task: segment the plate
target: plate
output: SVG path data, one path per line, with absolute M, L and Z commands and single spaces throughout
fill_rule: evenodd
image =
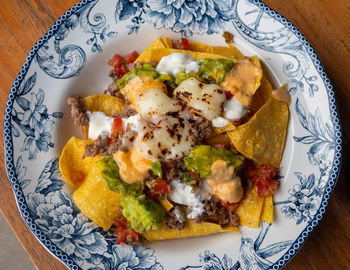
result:
M 258 1 L 172 1 L 84 0 L 68 10 L 32 48 L 11 89 L 7 103 L 4 121 L 4 134 L 7 172 L 22 216 L 33 233 L 43 246 L 70 269 L 278 269 L 284 266 L 299 250 L 309 234 L 322 218 L 339 172 L 341 156 L 341 132 L 333 89 L 313 48 L 296 28 L 279 14 Z M 195 41 L 224 45 L 221 33 L 225 30 L 234 34 L 235 43 L 245 55 L 258 54 L 276 87 L 287 82 L 292 101 L 286 146 L 281 166 L 281 187 L 275 197 L 275 220 L 273 224 L 264 223 L 257 229 L 241 228 L 241 234 L 227 233 L 196 238 L 150 243 L 143 245 L 115 245 L 113 236 L 99 229 L 80 213 L 72 201 L 70 190 L 64 184 L 58 168 L 58 158 L 65 143 L 72 134 L 79 134 L 72 125 L 66 102 L 68 96 L 77 94 L 86 95 L 103 91 L 110 82 L 107 61 L 115 53 L 125 54 L 133 50 L 141 51 L 158 36 L 169 36 L 175 39 L 185 36 Z

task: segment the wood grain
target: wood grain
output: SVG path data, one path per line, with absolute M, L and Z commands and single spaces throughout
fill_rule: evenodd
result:
M 350 61 L 350 1 L 336 0 L 308 0 L 304 1 L 296 0 L 283 1 L 277 0 L 266 0 L 265 3 L 283 15 L 295 25 L 305 35 L 317 52 L 333 84 L 341 117 L 344 137 L 343 156 L 343 167 L 338 182 L 331 199 L 326 213 L 319 225 L 312 233 L 300 251 L 285 268 L 289 270 L 310 269 L 316 270 L 331 269 L 339 270 L 350 269 L 350 233 L 349 229 L 350 221 L 350 182 L 346 180 L 350 177 L 349 157 L 350 119 Z M 65 11 L 75 4 L 77 0 L 2 0 L 0 7 L 0 92 L 0 110 L 4 111 L 9 90 L 29 51 L 34 44 Z M 40 269 L 65 269 L 65 267 L 46 251 L 36 240 L 22 219 L 18 211 L 10 184 L 7 178 L 4 162 L 0 163 L 0 207 L 3 214 L 36 267 Z M 3 150 L 0 154 L 0 159 L 4 160 Z M 1 147 L 3 147 L 3 136 L 1 136 Z

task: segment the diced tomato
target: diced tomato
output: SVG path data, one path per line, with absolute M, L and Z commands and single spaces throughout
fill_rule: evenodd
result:
M 126 63 L 123 63 L 120 65 L 115 66 L 115 71 L 118 78 L 120 78 L 128 72 L 127 68 L 125 64 Z
M 139 235 L 138 234 L 135 230 L 131 229 L 127 231 L 126 237 L 126 241 L 130 243 L 138 243 L 139 239 Z
M 222 34 L 222 36 L 225 40 L 226 43 L 232 43 L 233 41 L 233 34 L 230 33 L 226 31 Z
M 79 171 L 72 171 L 71 174 L 71 178 L 72 178 L 74 182 L 81 183 L 84 181 L 85 177 L 83 172 Z
M 230 100 L 233 96 L 232 92 L 230 91 L 225 91 L 227 101 L 228 100 Z
M 117 244 L 125 242 L 136 243 L 139 241 L 139 236 L 137 232 L 128 226 L 128 222 L 125 218 L 121 212 L 120 213 L 118 219 L 113 222 L 114 227 L 113 228 L 114 232 L 115 230 L 116 242 Z
M 111 131 L 111 135 L 110 142 L 108 143 L 112 144 L 118 137 L 118 134 L 122 134 L 123 133 L 123 129 L 122 124 L 123 126 L 123 120 L 120 118 L 114 118 L 113 121 Z
M 165 180 L 161 179 L 156 179 L 155 181 L 154 179 L 154 184 L 152 189 L 153 191 L 153 193 L 160 195 L 164 194 L 168 194 L 170 193 L 170 189 L 168 184 Z
M 126 230 L 123 228 L 117 228 L 116 233 L 116 243 L 119 244 L 125 242 L 126 238 Z
M 178 40 L 173 44 L 173 46 L 175 49 L 188 50 L 189 48 L 189 42 L 187 38 L 182 38 Z
M 260 197 L 264 197 L 273 194 L 277 191 L 278 188 L 280 183 L 278 180 L 274 179 L 278 172 L 278 169 L 271 166 L 266 165 L 262 165 L 258 168 L 254 169 L 248 169 L 247 172 L 247 177 L 251 179 L 254 185 L 257 186 L 258 190 L 258 194 Z
M 112 129 L 111 127 L 111 132 L 114 133 L 122 134 L 123 132 L 123 122 L 122 118 L 121 118 L 117 117 L 119 118 L 114 118 L 113 120 Z
M 127 227 L 127 221 L 123 215 L 124 214 L 120 213 L 120 217 L 116 220 L 114 220 L 113 224 L 118 228 L 122 228 L 126 229 Z
M 124 59 L 127 64 L 132 63 L 138 58 L 139 54 L 135 51 L 133 51 L 133 52 L 125 56 Z
M 108 62 L 109 65 L 114 67 L 119 66 L 123 63 L 125 62 L 123 58 L 118 54 L 115 54 Z

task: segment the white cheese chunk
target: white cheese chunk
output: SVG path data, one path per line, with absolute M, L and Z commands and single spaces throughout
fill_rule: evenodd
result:
M 174 91 L 174 96 L 179 99 L 190 107 L 196 112 L 207 119 L 212 120 L 217 117 L 221 115 L 223 106 L 226 99 L 226 96 L 223 90 L 218 85 L 214 84 L 205 84 L 201 82 L 194 78 L 189 78 L 181 83 Z

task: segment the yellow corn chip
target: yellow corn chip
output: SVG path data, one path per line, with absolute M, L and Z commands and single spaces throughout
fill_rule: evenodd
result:
M 254 88 L 254 94 L 256 90 L 257 90 L 261 83 L 262 75 L 263 77 L 263 72 L 261 72 L 259 76 L 256 77 Z M 259 68 L 261 68 L 261 66 L 258 56 L 254 55 L 256 56 L 251 56 L 250 59 L 255 66 Z
M 230 122 L 227 126 L 219 128 L 215 128 L 215 127 L 213 128 L 214 134 L 221 134 L 228 131 L 234 130 L 236 128 L 235 125 L 234 125 Z
M 163 40 L 163 42 L 166 48 L 172 48 L 173 46 L 173 44 L 171 38 L 167 37 L 164 37 Z
M 243 56 L 239 50 L 235 47 L 231 45 L 228 46 L 230 47 L 220 46 L 211 46 L 207 44 L 196 42 L 190 42 L 189 45 L 189 49 L 190 51 L 201 52 L 212 54 L 216 54 L 234 59 L 239 60 L 243 59 Z
M 82 158 L 85 148 L 85 146 L 88 144 L 93 142 L 91 141 L 79 139 L 75 137 L 71 137 L 63 149 L 59 161 L 59 167 L 65 181 L 72 185 L 75 188 L 79 187 L 82 183 L 78 182 L 74 178 L 74 173 L 78 172 L 82 173 L 86 178 L 91 169 L 95 167 L 95 163 L 101 156 Z
M 197 60 L 208 58 L 216 59 L 219 58 L 224 58 L 231 59 L 228 57 L 222 56 L 222 55 L 199 52 L 187 50 L 182 50 L 166 48 L 161 48 L 159 49 L 153 49 L 152 48 L 150 57 L 149 62 L 153 62 L 154 61 L 158 62 L 162 59 L 161 58 L 165 56 L 173 53 L 178 52 L 186 53 L 191 55 Z
M 268 195 L 270 196 L 264 197 L 264 202 L 261 216 L 261 220 L 265 221 L 269 223 L 272 223 L 273 221 L 273 195 Z
M 139 56 L 135 61 L 135 62 L 139 62 L 143 63 L 147 62 L 151 62 L 150 57 L 152 48 L 153 49 L 162 48 L 166 48 L 166 46 L 162 41 L 160 38 L 158 38 L 152 42 Z
M 282 157 L 284 146 L 289 113 L 287 104 L 270 98 L 266 104 L 246 123 L 228 132 L 228 134 L 235 148 L 246 157 L 251 159 L 258 164 L 266 164 L 278 168 Z
M 239 232 L 238 227 L 231 227 L 223 228 L 219 225 L 214 223 L 204 222 L 200 223 L 196 223 L 189 220 L 186 220 L 187 223 L 185 229 L 181 230 L 175 229 L 167 229 L 164 224 L 163 229 L 156 231 L 151 231 L 142 234 L 147 240 L 152 241 L 164 240 L 190 237 L 201 236 L 223 232 Z
M 220 46 L 211 46 L 212 50 L 208 52 L 212 53 L 217 54 L 235 59 L 235 60 L 239 60 L 243 59 L 243 56 L 241 52 L 235 47 L 231 45 L 228 46 L 230 47 Z
M 210 144 L 208 145 L 219 144 L 224 144 L 228 145 L 231 144 L 230 138 L 228 137 L 226 133 L 220 133 L 222 134 L 215 135 L 210 137 L 206 140 L 204 144 Z
M 254 187 L 253 188 L 247 191 L 246 192 L 245 197 L 239 204 L 235 212 L 239 217 L 240 219 L 240 225 L 245 226 L 252 228 L 256 228 L 259 227 L 260 223 L 260 218 L 264 202 L 264 197 L 259 197 L 258 194 L 257 189 L 258 188 Z
M 261 84 L 253 96 L 252 100 L 251 109 L 251 110 L 256 112 L 257 111 L 266 103 L 271 96 L 272 91 L 272 87 L 270 83 L 264 75 L 261 80 Z
M 108 230 L 118 215 L 119 211 L 120 202 L 118 193 L 111 190 L 108 186 L 105 180 L 103 180 L 100 174 L 100 170 L 95 166 L 91 168 L 91 169 L 84 182 L 73 194 L 73 199 L 76 204 L 81 211 L 90 219 L 99 226 L 106 230 Z
M 202 43 L 196 42 L 189 42 L 189 49 L 190 51 L 203 52 L 208 53 L 212 53 L 212 47 L 210 45 Z
M 93 112 L 98 111 L 103 112 L 107 115 L 110 116 L 115 115 L 120 113 L 125 105 L 125 102 L 121 99 L 117 97 L 104 94 L 98 94 L 96 95 L 92 95 L 85 98 L 83 100 L 84 109 Z

